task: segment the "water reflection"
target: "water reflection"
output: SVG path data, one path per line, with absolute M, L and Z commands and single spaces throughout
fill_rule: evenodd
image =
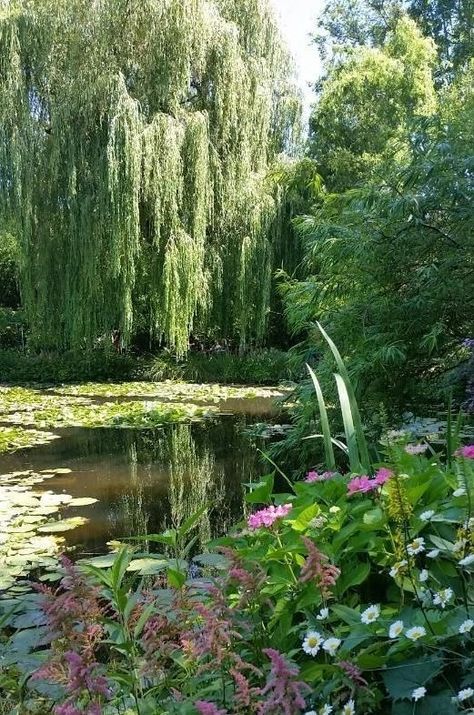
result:
M 25 469 L 41 470 L 57 467 L 68 467 L 72 472 L 58 475 L 43 484 L 41 488 L 70 494 L 75 497 L 96 497 L 99 501 L 89 507 L 64 509 L 63 517 L 83 515 L 89 518 L 89 523 L 64 534 L 68 543 L 77 547 L 80 554 L 100 553 L 106 551 L 108 541 L 126 536 L 158 532 L 167 527 L 177 527 L 192 513 L 205 504 L 210 505 L 207 516 L 201 522 L 199 536 L 201 543 L 223 532 L 242 515 L 243 483 L 255 480 L 266 469 L 259 462 L 255 448 L 242 433 L 242 428 L 252 422 L 263 419 L 261 413 L 250 415 L 226 415 L 207 423 L 171 425 L 157 430 L 92 429 L 78 428 L 61 430 L 61 439 L 39 447 L 3 457 L 0 461 L 1 472 Z

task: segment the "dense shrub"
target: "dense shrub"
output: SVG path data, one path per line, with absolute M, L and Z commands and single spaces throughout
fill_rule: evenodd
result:
M 142 362 L 128 354 L 119 354 L 111 350 L 98 350 L 80 353 L 76 352 L 36 354 L 12 350 L 0 350 L 0 382 L 25 383 L 31 382 L 50 383 L 75 382 L 89 380 L 128 380 L 140 376 Z
M 302 363 L 297 366 L 291 364 L 287 353 L 274 349 L 263 349 L 241 355 L 228 352 L 189 352 L 185 360 L 178 361 L 166 352 L 154 358 L 147 373 L 150 378 L 155 380 L 170 379 L 180 379 L 198 382 L 210 382 L 252 384 L 275 384 L 281 381 L 297 379 Z

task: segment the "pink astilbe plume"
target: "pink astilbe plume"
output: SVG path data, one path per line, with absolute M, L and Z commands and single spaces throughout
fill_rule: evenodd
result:
M 299 668 L 286 660 L 281 653 L 268 647 L 262 651 L 271 660 L 271 670 L 264 687 L 259 691 L 259 695 L 265 698 L 258 706 L 257 715 L 294 715 L 306 707 L 303 692 L 309 692 L 310 688 L 306 683 L 295 679 L 299 672 Z
M 308 555 L 301 569 L 299 580 L 303 583 L 314 580 L 321 591 L 323 598 L 329 598 L 331 595 L 331 589 L 335 584 L 340 574 L 340 570 L 337 567 L 330 563 L 328 558 L 325 554 L 318 550 L 316 546 L 310 538 L 303 536 L 302 539 L 308 552 Z
M 348 661 L 339 661 L 338 665 L 348 676 L 354 683 L 359 685 L 368 686 L 368 682 L 362 677 L 362 671 L 356 666 Z

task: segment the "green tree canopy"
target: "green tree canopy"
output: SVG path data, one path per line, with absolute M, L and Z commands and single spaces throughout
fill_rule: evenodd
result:
M 474 214 L 472 209 L 474 194 L 474 161 L 469 149 L 474 143 L 474 64 L 470 64 L 441 96 L 437 116 L 418 120 L 412 127 L 407 151 L 396 161 L 390 160 L 380 166 L 379 171 L 362 185 L 338 194 L 329 194 L 314 214 L 300 220 L 300 229 L 307 242 L 307 279 L 288 283 L 285 288 L 287 314 L 294 331 L 306 331 L 316 319 L 322 321 L 350 363 L 358 387 L 364 396 L 406 405 L 426 393 L 426 383 L 441 378 L 463 358 L 461 342 L 474 334 Z
M 271 288 L 274 231 L 277 205 L 265 175 L 277 155 L 291 146 L 299 119 L 299 99 L 291 86 L 289 61 L 266 0 L 102 0 L 12 0 L 0 12 L 0 210 L 17 224 L 22 248 L 22 292 L 33 344 L 60 349 L 91 344 L 104 332 L 118 328 L 127 340 L 138 323 L 178 352 L 186 351 L 190 331 L 217 327 L 222 334 L 237 337 L 242 344 L 261 341 L 266 328 Z
M 310 150 L 326 183 L 331 190 L 343 190 L 370 176 L 389 158 L 395 159 L 406 151 L 411 122 L 416 117 L 429 116 L 435 111 L 436 103 L 432 72 L 435 56 L 435 47 L 431 40 L 424 38 L 412 20 L 403 15 L 398 21 L 393 31 L 388 34 L 382 47 L 360 47 L 346 50 L 340 59 L 331 65 L 310 120 Z

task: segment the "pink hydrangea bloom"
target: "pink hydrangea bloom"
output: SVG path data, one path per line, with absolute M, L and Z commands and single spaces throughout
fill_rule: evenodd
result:
M 375 482 L 376 481 L 371 479 L 366 475 L 355 477 L 349 481 L 348 486 L 348 490 L 349 494 L 360 492 L 370 492 L 378 486 Z
M 383 485 L 386 482 L 393 476 L 393 471 L 387 468 L 380 468 L 376 473 L 374 479 L 375 483 L 379 486 Z
M 249 528 L 256 529 L 262 527 L 270 527 L 278 519 L 287 516 L 292 507 L 290 503 L 284 505 L 276 506 L 272 505 L 257 512 L 249 516 L 247 521 Z
M 470 444 L 460 448 L 455 452 L 456 456 L 461 456 L 468 459 L 474 459 L 474 444 Z

